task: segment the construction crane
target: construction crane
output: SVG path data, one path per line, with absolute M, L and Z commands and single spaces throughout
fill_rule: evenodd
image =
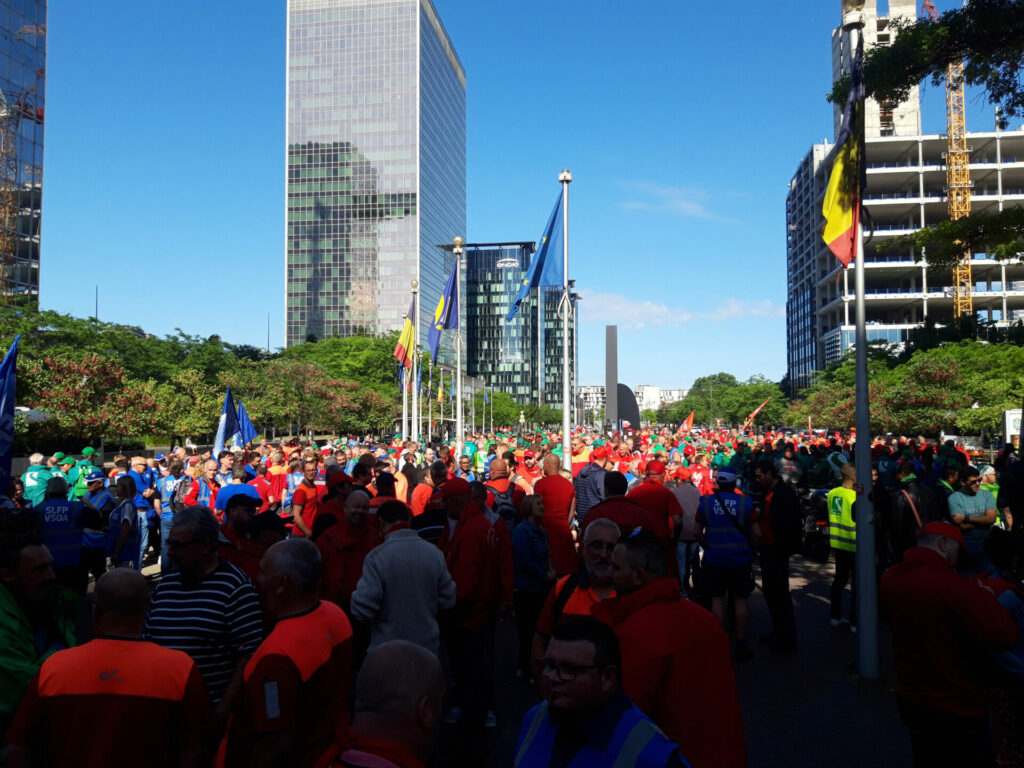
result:
M 947 70 L 946 89 L 947 145 L 946 159 L 947 175 L 946 187 L 948 210 L 950 221 L 970 216 L 971 206 L 970 152 L 967 146 L 964 81 L 964 63 L 960 60 L 949 64 Z M 970 249 L 966 247 L 953 267 L 953 280 L 954 318 L 973 316 L 973 287 Z M 922 8 L 932 22 L 938 20 L 939 14 L 931 0 L 923 0 Z
M 28 119 L 39 123 L 43 123 L 43 112 L 31 105 L 30 94 L 36 90 L 34 86 L 17 94 L 5 89 L 0 89 L 0 300 L 6 301 L 17 294 L 13 273 L 17 263 L 17 249 L 19 238 L 20 188 L 18 176 L 19 160 L 18 133 L 22 119 Z

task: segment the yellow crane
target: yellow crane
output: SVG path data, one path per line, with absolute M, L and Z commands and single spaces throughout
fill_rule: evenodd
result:
M 946 156 L 947 180 L 946 188 L 949 219 L 955 220 L 969 216 L 971 208 L 970 151 L 967 146 L 964 85 L 964 65 L 962 60 L 948 64 L 946 84 L 947 148 Z M 973 315 L 973 287 L 970 249 L 966 247 L 953 268 L 954 319 Z M 933 22 L 940 17 L 932 0 L 923 0 L 922 8 Z

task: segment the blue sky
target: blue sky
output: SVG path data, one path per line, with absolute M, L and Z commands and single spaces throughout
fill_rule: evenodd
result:
M 789 179 L 812 143 L 832 136 L 832 111 L 823 98 L 830 86 L 830 29 L 839 21 L 839 0 L 767 5 L 763 2 L 698 3 L 693 0 L 641 0 L 627 5 L 607 0 L 434 0 L 468 76 L 468 242 L 537 239 L 558 193 L 557 174 L 565 166 L 573 172 L 570 218 L 571 274 L 584 298 L 581 309 L 580 384 L 603 383 L 604 324 L 619 324 L 620 378 L 625 383 L 687 388 L 697 376 L 724 370 L 743 378 L 759 373 L 776 380 L 785 373 L 785 198 Z M 179 0 L 172 2 L 49 0 L 41 301 L 44 308 L 91 316 L 98 283 L 100 319 L 139 325 L 152 333 L 220 334 L 229 342 L 266 345 L 269 311 L 272 348 L 283 344 L 285 0 Z M 925 132 L 944 131 L 944 91 L 928 86 L 922 92 Z M 992 109 L 969 95 L 968 129 L 989 130 Z M 939 0 L 940 11 L 960 0 Z

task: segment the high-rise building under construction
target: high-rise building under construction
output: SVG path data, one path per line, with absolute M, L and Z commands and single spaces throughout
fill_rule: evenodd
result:
M 893 253 L 885 244 L 893 238 L 947 220 L 946 132 L 922 133 L 919 92 L 915 86 L 905 103 L 881 104 L 870 98 L 865 105 L 866 177 L 865 206 L 871 218 L 864 249 L 868 340 L 898 345 L 929 319 L 940 324 L 950 322 L 954 313 L 954 280 L 950 269 L 929 269 L 926 257 L 917 260 L 912 249 Z M 814 146 L 800 162 L 790 184 L 786 202 L 787 244 L 787 359 L 790 384 L 798 389 L 812 383 L 813 373 L 840 359 L 854 344 L 854 280 L 822 242 L 822 201 L 831 171 L 834 145 L 826 140 Z M 968 133 L 973 210 L 981 213 L 1024 204 L 1024 126 L 1015 129 Z M 1012 322 L 1024 311 L 1024 266 L 1018 261 L 998 262 L 979 252 L 971 255 L 974 311 L 980 319 L 998 324 Z M 918 0 L 888 0 L 888 14 L 878 16 L 874 0 L 865 2 L 864 47 L 889 45 L 896 36 L 895 19 L 914 20 Z M 839 26 L 832 33 L 832 72 L 834 81 L 847 71 L 850 55 L 847 36 Z M 842 105 L 834 107 L 834 131 L 838 131 Z
M 399 330 L 409 309 L 413 280 L 418 281 L 421 296 L 419 317 L 421 346 L 454 261 L 451 252 L 437 248 L 466 233 L 466 79 L 464 69 L 431 0 L 289 0 L 287 59 L 287 218 L 285 280 L 286 346 L 319 338 Z M 445 333 L 444 359 L 453 336 Z
M 0 1 L 0 295 L 3 301 L 27 300 L 38 303 L 40 279 L 40 237 L 42 185 L 47 3 L 43 0 Z

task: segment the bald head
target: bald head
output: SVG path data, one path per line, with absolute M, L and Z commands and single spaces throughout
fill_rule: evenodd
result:
M 94 597 L 97 608 L 105 614 L 122 618 L 143 617 L 148 607 L 148 591 L 146 581 L 142 574 L 130 568 L 116 568 L 103 574 L 95 585 Z
M 500 479 L 506 477 L 508 473 L 508 466 L 504 459 L 496 458 L 491 461 L 489 472 L 491 479 Z
M 319 550 L 313 542 L 305 538 L 294 537 L 277 543 L 270 547 L 265 554 L 260 568 L 261 576 L 265 576 L 267 581 L 273 583 L 284 577 L 297 595 L 305 597 L 317 595 L 322 568 L 322 562 Z
M 389 716 L 399 721 L 409 716 L 416 708 L 420 699 L 433 696 L 439 692 L 443 694 L 444 684 L 441 666 L 436 656 L 421 646 L 404 640 L 393 640 L 382 644 L 368 654 L 357 678 L 355 710 L 356 714 L 371 714 Z
M 149 602 L 149 594 L 145 578 L 137 570 L 126 568 L 116 568 L 103 574 L 97 582 L 94 591 L 93 618 L 97 634 L 128 637 L 140 636 Z
M 561 467 L 561 459 L 553 453 L 545 455 L 543 462 L 543 470 L 546 475 L 553 475 L 558 473 Z

